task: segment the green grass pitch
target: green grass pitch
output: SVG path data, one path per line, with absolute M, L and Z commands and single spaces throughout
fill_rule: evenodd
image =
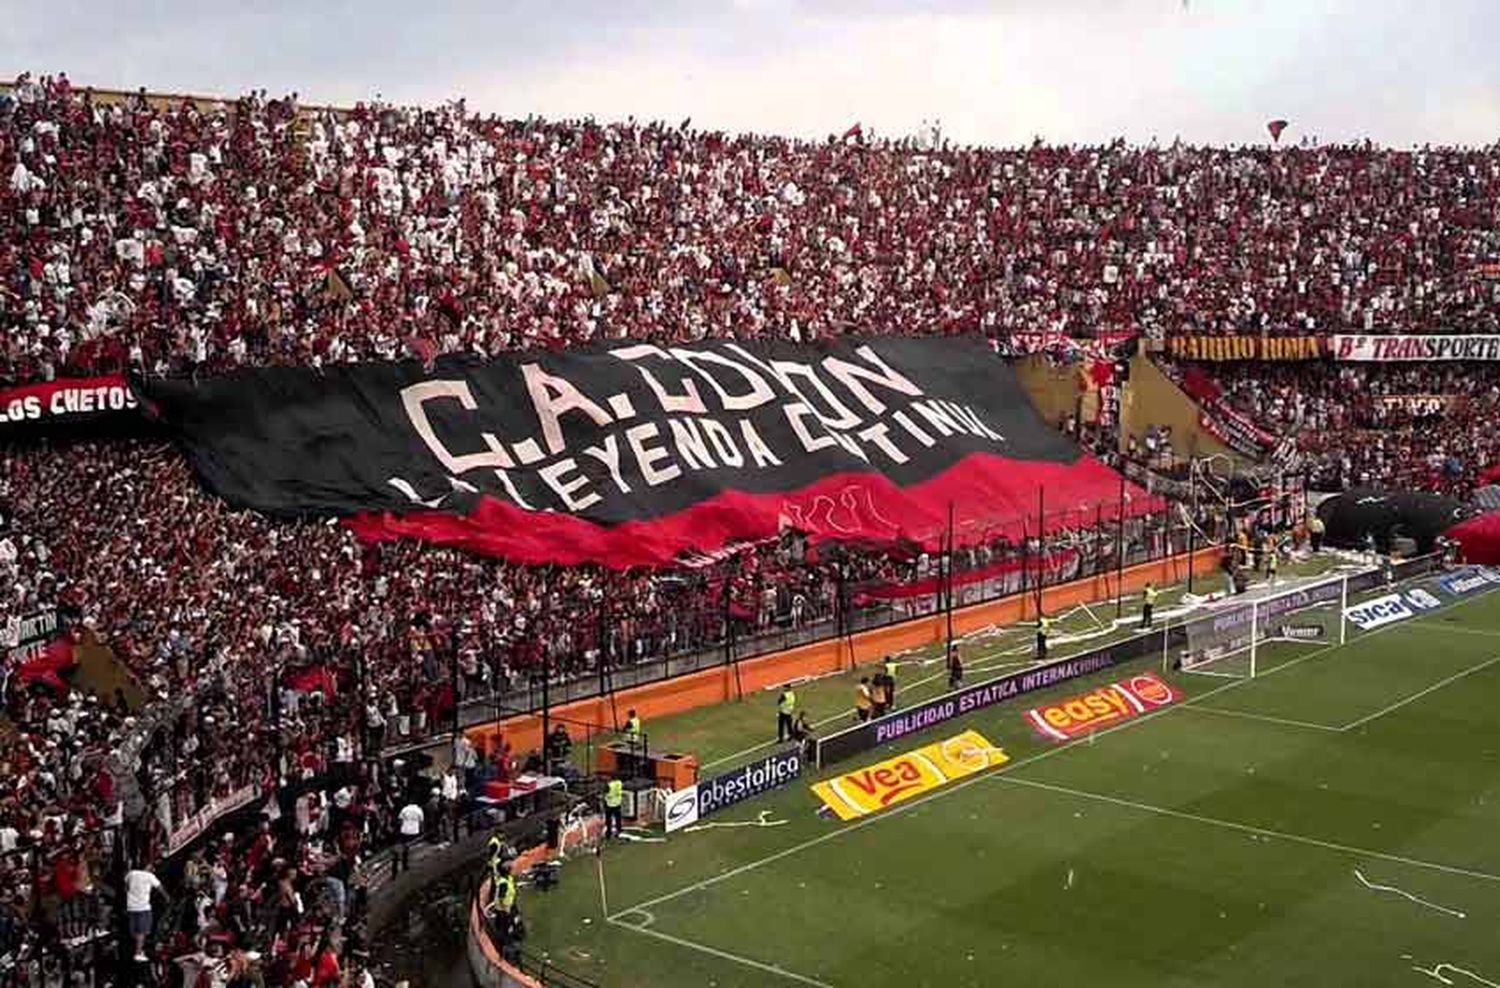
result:
M 705 822 L 755 824 L 675 834 L 664 842 L 624 842 L 567 862 L 559 889 L 523 899 L 532 948 L 583 978 L 608 986 L 1224 985 L 1481 986 L 1500 983 L 1500 650 L 1500 593 L 1449 602 L 1445 609 L 1333 642 L 1273 644 L 1261 650 L 1255 680 L 1168 673 L 1186 701 L 1068 744 L 1041 741 L 1021 717 L 1025 708 L 1122 677 L 1119 669 L 986 710 L 834 766 L 826 774 L 850 771 L 973 726 L 1009 754 L 1010 762 L 848 824 L 820 816 L 807 779 L 733 808 Z M 648 725 L 654 747 L 698 751 L 712 774 L 747 759 L 774 728 L 774 692 Z M 968 644 L 971 683 L 1026 659 L 1027 630 L 1018 629 Z M 799 690 L 811 718 L 844 722 L 855 679 L 845 675 L 805 685 Z M 929 651 L 904 657 L 899 698 L 905 703 L 945 688 L 942 666 Z M 1111 606 L 1070 615 L 1063 631 L 1085 634 L 1114 616 Z M 1159 660 L 1141 660 L 1123 672 L 1160 668 Z

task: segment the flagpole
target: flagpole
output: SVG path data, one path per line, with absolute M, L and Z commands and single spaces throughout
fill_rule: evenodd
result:
M 946 580 L 947 584 L 946 629 L 946 655 L 951 656 L 953 644 L 954 577 L 954 560 L 955 544 L 954 511 L 953 503 L 950 499 L 948 507 Z
M 1039 571 L 1036 583 L 1036 604 L 1038 617 L 1042 616 L 1044 603 L 1043 588 L 1047 577 L 1046 572 L 1048 557 L 1046 542 L 1045 519 L 1044 485 L 1038 485 L 1038 505 Z
M 1187 593 L 1192 594 L 1194 590 L 1196 538 L 1196 511 L 1189 507 L 1187 552 L 1188 558 Z M 1190 469 L 1190 482 L 1189 505 L 1196 505 L 1195 472 Z
M 1123 572 L 1125 548 L 1125 502 L 1126 498 L 1125 477 L 1122 469 L 1120 473 L 1119 498 L 1117 506 L 1118 517 L 1116 555 L 1116 618 L 1121 617 L 1123 609 Z

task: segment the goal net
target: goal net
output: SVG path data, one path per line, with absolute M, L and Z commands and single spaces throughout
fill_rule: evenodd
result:
M 1167 658 L 1174 654 L 1183 671 L 1236 678 L 1255 677 L 1265 662 L 1263 648 L 1274 643 L 1285 642 L 1317 646 L 1345 644 L 1350 633 L 1348 608 L 1368 597 L 1387 593 L 1406 582 L 1427 575 L 1440 566 L 1438 556 L 1425 556 L 1401 562 L 1389 563 L 1280 590 L 1260 586 L 1244 596 L 1221 602 L 1211 613 L 1190 619 L 1167 636 Z

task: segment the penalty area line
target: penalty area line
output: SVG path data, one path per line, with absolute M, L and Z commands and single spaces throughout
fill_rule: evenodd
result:
M 1340 730 L 1349 731 L 1360 727 L 1417 701 L 1446 686 L 1475 673 L 1482 671 L 1500 661 L 1500 654 L 1485 661 L 1449 676 L 1416 693 L 1345 725 Z
M 1233 821 L 1210 817 L 1114 796 L 1007 775 L 995 775 L 995 779 L 1006 783 L 1109 804 L 1156 815 L 1319 848 L 1353 856 L 1386 861 L 1449 874 L 1491 882 L 1500 883 L 1500 875 L 1340 843 Z
M 821 988 L 834 988 L 830 984 L 777 966 L 739 955 L 646 926 L 636 926 L 612 917 L 607 920 L 612 925 L 678 946 L 775 975 L 784 979 Z
M 1282 718 L 1245 711 L 1192 704 L 1187 706 L 1188 709 L 1200 712 L 1262 722 L 1280 726 L 1285 726 L 1316 730 L 1334 733 L 1341 733 L 1343 728 L 1319 723 Z

